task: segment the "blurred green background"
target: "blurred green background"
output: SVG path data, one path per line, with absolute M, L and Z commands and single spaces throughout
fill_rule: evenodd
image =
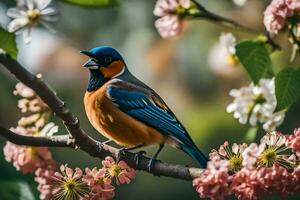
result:
M 221 32 L 233 32 L 240 39 L 253 38 L 255 35 L 234 31 L 223 26 L 205 21 L 191 21 L 187 23 L 182 35 L 177 39 L 161 39 L 155 30 L 153 11 L 155 0 L 122 0 L 120 6 L 112 8 L 100 9 L 92 9 L 82 8 L 62 3 L 54 2 L 60 13 L 58 22 L 54 23 L 56 34 L 50 33 L 43 29 L 34 29 L 32 43 L 26 46 L 22 40 L 18 37 L 19 56 L 18 60 L 31 71 L 35 73 L 42 73 L 45 80 L 57 93 L 80 119 L 82 128 L 92 136 L 99 139 L 104 140 L 92 127 L 85 116 L 83 105 L 83 97 L 88 79 L 88 72 L 81 67 L 86 58 L 80 54 L 78 50 L 86 50 L 99 45 L 109 45 L 118 49 L 125 59 L 130 71 L 153 88 L 162 96 L 185 126 L 200 149 L 207 154 L 211 149 L 216 148 L 226 140 L 230 142 L 244 142 L 249 126 L 242 126 L 233 118 L 232 114 L 226 113 L 226 106 L 233 100 L 228 96 L 229 89 L 238 88 L 251 82 L 241 67 L 223 68 L 213 67 L 209 58 L 212 47 L 217 43 Z M 136 180 L 129 185 L 125 185 L 117 188 L 115 199 L 159 199 L 163 200 L 172 199 L 199 199 L 193 187 L 191 182 L 162 177 L 156 177 L 148 173 L 138 172 Z M 202 3 L 210 10 L 221 15 L 238 20 L 243 24 L 264 31 L 262 23 L 263 11 L 269 1 L 249 0 L 244 7 L 236 7 L 231 0 L 203 0 Z M 18 98 L 12 94 L 16 80 L 6 71 L 0 68 L 0 122 L 8 128 L 16 125 L 21 114 L 16 105 Z M 61 164 L 67 163 L 73 167 L 89 167 L 100 166 L 101 162 L 78 150 L 59 148 L 52 148 L 54 158 Z M 15 170 L 11 164 L 6 162 L 1 152 L 0 157 L 0 185 L 3 180 L 26 182 L 38 200 L 36 185 L 31 175 L 23 175 Z M 193 166 L 198 165 L 181 151 L 167 147 L 163 151 L 159 158 L 163 161 Z M 277 38 L 286 51 L 274 53 L 272 57 L 274 66 L 279 69 L 287 65 L 299 64 L 298 59 L 293 63 L 289 63 L 289 44 L 285 42 L 284 35 Z M 283 125 L 277 129 L 285 133 L 291 133 L 299 124 L 300 103 L 291 108 Z M 0 24 L 5 27 L 9 20 L 5 14 L 6 9 L 15 6 L 15 2 L 10 0 L 0 0 Z M 65 134 L 66 130 L 58 118 L 52 117 L 51 120 L 60 125 L 60 134 Z M 157 147 L 151 147 L 146 149 L 148 155 L 152 155 Z M 0 137 L 0 149 L 5 145 L 5 141 Z M 0 199 L 11 199 L 2 193 Z M 264 132 L 259 130 L 258 139 Z M 8 187 L 5 183 L 4 188 Z

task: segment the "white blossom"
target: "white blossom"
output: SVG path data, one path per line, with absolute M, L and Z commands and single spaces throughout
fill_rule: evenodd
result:
M 274 113 L 276 108 L 277 102 L 275 94 L 275 86 L 274 79 L 261 79 L 258 85 L 251 84 L 247 87 L 243 87 L 239 89 L 235 89 L 231 90 L 229 94 L 235 98 L 233 102 L 227 106 L 227 112 L 233 113 L 234 118 L 238 119 L 241 124 L 246 124 L 248 121 L 250 125 L 255 126 L 259 123 L 263 123 L 263 128 L 267 131 L 272 131 L 283 122 L 286 113 L 282 112 Z
M 279 113 L 275 113 L 269 117 L 265 123 L 263 125 L 264 130 L 275 131 L 277 127 L 283 123 L 285 116 L 285 112 L 277 112 Z
M 233 3 L 238 6 L 242 6 L 246 4 L 245 3 L 248 1 L 246 0 L 233 0 Z
M 51 2 L 51 0 L 17 0 L 17 7 L 8 9 L 7 14 L 10 17 L 14 19 L 8 24 L 8 31 L 11 32 L 23 32 L 25 43 L 29 43 L 31 40 L 31 36 L 30 38 L 32 28 L 38 24 L 40 24 L 50 30 L 52 30 L 52 29 L 48 22 L 54 21 L 56 13 L 57 13 L 55 9 L 48 6 Z
M 235 46 L 236 44 L 236 39 L 232 33 L 222 33 L 220 37 L 220 44 L 224 46 L 230 55 L 231 54 L 235 54 L 236 52 Z
M 210 67 L 212 71 L 218 75 L 226 77 L 230 77 L 233 75 L 237 74 L 239 68 L 237 67 L 239 63 L 238 62 L 235 54 L 236 50 L 235 48 L 236 42 L 236 40 L 232 33 L 222 33 L 217 44 L 215 44 L 211 49 L 208 58 L 208 62 Z

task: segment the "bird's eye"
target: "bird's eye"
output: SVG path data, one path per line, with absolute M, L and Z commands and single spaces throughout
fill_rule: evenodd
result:
M 104 60 L 106 63 L 110 63 L 112 61 L 112 57 L 108 56 L 107 57 L 106 56 Z

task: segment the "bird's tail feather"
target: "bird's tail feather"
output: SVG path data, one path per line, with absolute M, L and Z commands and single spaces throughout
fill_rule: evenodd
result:
M 181 149 L 191 157 L 198 162 L 201 166 L 201 167 L 206 168 L 208 160 L 208 158 L 194 145 L 192 145 L 180 144 Z

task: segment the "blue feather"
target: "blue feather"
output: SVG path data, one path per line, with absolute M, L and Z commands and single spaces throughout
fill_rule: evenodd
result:
M 138 91 L 130 91 L 123 88 L 120 88 L 114 85 L 108 85 L 107 92 L 113 103 L 119 107 L 119 109 L 134 118 L 154 128 L 159 131 L 166 136 L 170 136 L 174 138 L 179 141 L 180 148 L 194 159 L 197 160 L 202 167 L 206 167 L 208 159 L 201 153 L 192 140 L 186 131 L 170 110 L 165 110 L 159 107 L 151 101 L 147 95 L 142 92 Z

